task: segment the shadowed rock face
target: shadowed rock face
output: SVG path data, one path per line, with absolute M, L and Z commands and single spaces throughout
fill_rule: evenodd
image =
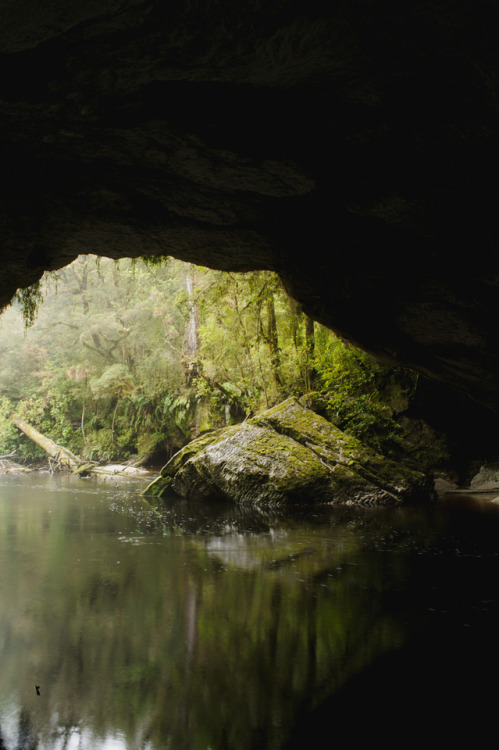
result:
M 275 269 L 309 314 L 378 356 L 412 366 L 433 378 L 452 385 L 495 410 L 499 409 L 497 332 L 499 328 L 497 241 L 498 187 L 496 157 L 499 91 L 499 2 L 444 0 L 331 2 L 280 0 L 261 1 L 115 0 L 0 0 L 1 268 L 0 301 L 7 304 L 16 289 L 34 282 L 44 270 L 66 265 L 80 253 L 92 252 L 113 257 L 163 253 L 225 270 Z

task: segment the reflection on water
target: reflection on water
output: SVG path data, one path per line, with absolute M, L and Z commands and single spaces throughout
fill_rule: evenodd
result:
M 8 477 L 0 478 L 0 749 L 110 749 L 261 750 L 313 746 L 326 726 L 333 740 L 378 736 L 399 741 L 397 719 L 411 722 L 411 735 L 430 726 L 449 739 L 448 717 L 476 734 L 473 714 L 480 705 L 482 729 L 486 724 L 487 692 L 479 687 L 497 667 L 495 637 L 497 625 L 498 513 L 448 507 L 406 510 L 322 509 L 307 517 L 287 517 L 224 505 L 208 506 L 179 501 L 155 510 L 136 494 L 144 485 L 137 479 L 104 484 L 70 477 Z M 452 714 L 446 715 L 444 697 L 452 701 Z M 463 726 L 462 707 L 472 718 Z

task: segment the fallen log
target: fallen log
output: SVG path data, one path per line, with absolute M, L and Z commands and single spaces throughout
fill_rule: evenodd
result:
M 111 465 L 99 467 L 94 462 L 90 462 L 79 457 L 74 454 L 68 449 L 56 444 L 52 439 L 48 438 L 18 416 L 11 413 L 10 418 L 14 425 L 48 454 L 51 465 L 54 463 L 67 468 L 80 477 L 87 477 L 89 474 L 115 476 L 119 475 L 128 476 L 148 475 L 150 473 L 145 470 L 138 469 L 125 465 Z
M 15 414 L 10 415 L 12 423 L 29 438 L 43 449 L 55 462 L 76 472 L 84 463 L 88 464 L 69 450 L 57 444 L 52 440 L 48 438 Z

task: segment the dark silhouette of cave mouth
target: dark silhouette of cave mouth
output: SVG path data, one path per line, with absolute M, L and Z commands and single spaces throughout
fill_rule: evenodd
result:
M 166 254 L 216 268 L 238 271 L 262 268 L 276 270 L 308 314 L 383 360 L 415 368 L 456 404 L 441 412 L 473 411 L 472 430 L 483 435 L 485 411 L 499 411 L 497 328 L 499 321 L 495 164 L 499 87 L 499 5 L 487 2 L 417 0 L 409 6 L 393 2 L 326 3 L 315 0 L 302 7 L 291 0 L 261 4 L 251 0 L 241 8 L 226 0 L 216 5 L 108 0 L 88 4 L 28 1 L 0 12 L 2 198 L 0 202 L 1 275 L 0 303 L 7 304 L 16 290 L 34 283 L 45 270 L 64 266 L 79 254 L 91 252 L 112 257 Z

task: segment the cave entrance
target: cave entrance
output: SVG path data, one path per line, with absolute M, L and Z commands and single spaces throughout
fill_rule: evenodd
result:
M 39 285 L 22 291 L 0 318 L 0 456 L 15 451 L 25 462 L 42 458 L 38 447 L 20 436 L 7 417 L 13 411 L 59 444 L 92 461 L 135 462 L 154 467 L 162 466 L 178 449 L 203 432 L 238 423 L 292 395 L 378 451 L 413 465 L 431 467 L 447 459 L 446 439 L 420 420 L 411 421 L 406 415 L 417 391 L 419 379 L 414 372 L 398 367 L 387 367 L 339 339 L 333 332 L 309 318 L 296 301 L 290 298 L 276 274 L 268 271 L 233 273 L 213 270 L 171 258 L 113 259 L 83 254 L 67 267 L 44 275 Z

